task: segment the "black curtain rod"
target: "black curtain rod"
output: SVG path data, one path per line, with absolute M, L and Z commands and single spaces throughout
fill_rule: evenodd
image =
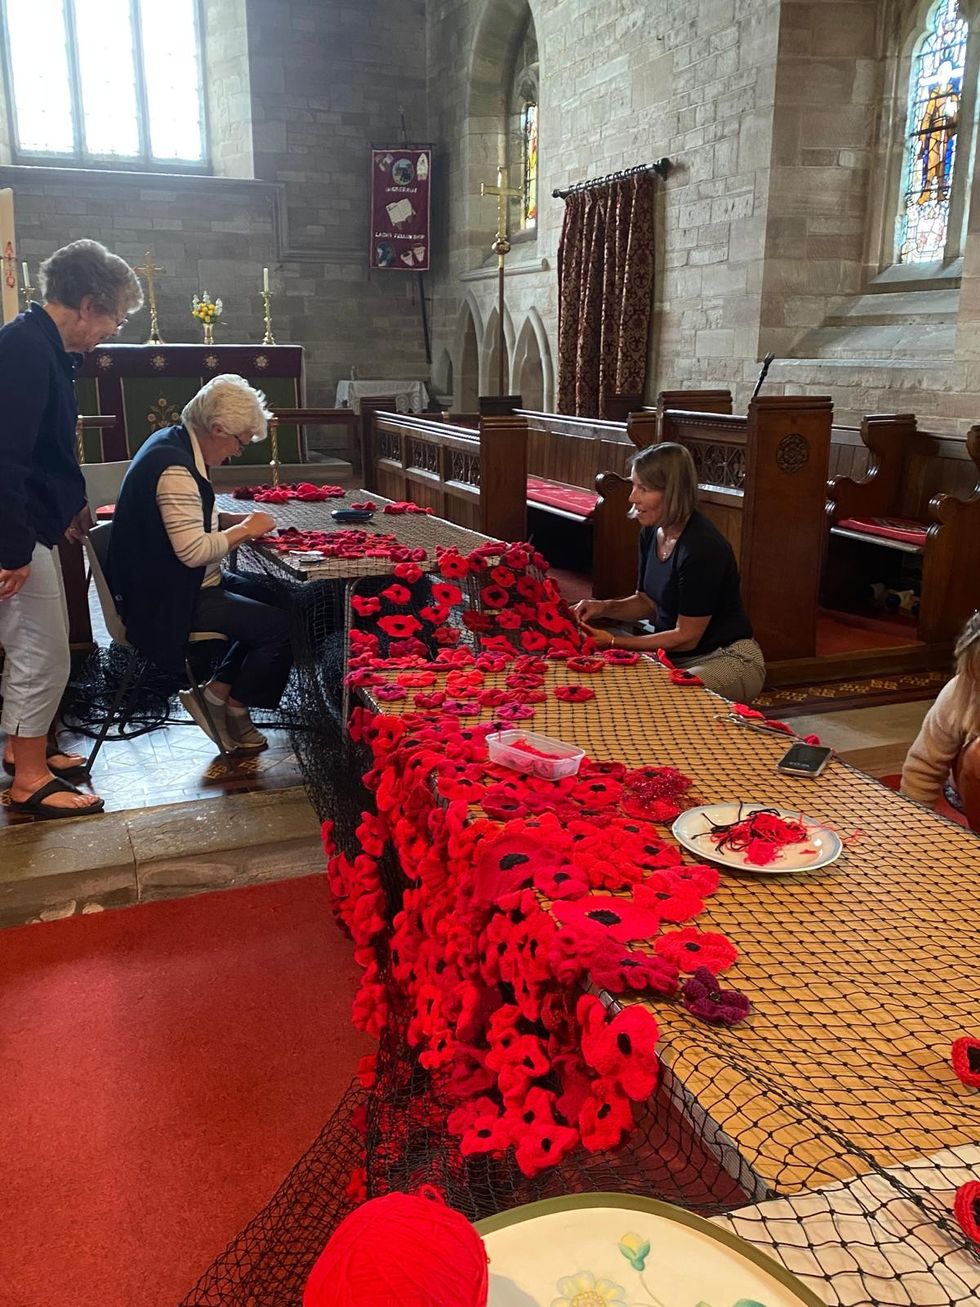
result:
M 553 198 L 566 198 L 571 194 L 594 188 L 627 178 L 652 171 L 663 179 L 668 175 L 670 168 L 670 158 L 663 157 L 651 163 L 636 166 L 615 172 L 599 178 L 579 182 L 564 190 L 556 189 L 552 191 Z

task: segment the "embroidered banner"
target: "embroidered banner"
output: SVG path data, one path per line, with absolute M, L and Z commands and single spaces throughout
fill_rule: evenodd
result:
M 14 220 L 13 191 L 8 188 L 0 190 L 0 322 L 9 322 L 21 311 L 18 277 L 20 270 L 17 266 Z
M 424 272 L 429 270 L 431 149 L 427 148 L 372 148 L 372 198 L 370 268 L 405 270 Z

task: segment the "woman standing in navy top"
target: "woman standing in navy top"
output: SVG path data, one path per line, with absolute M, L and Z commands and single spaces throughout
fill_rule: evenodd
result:
M 616 600 L 583 600 L 573 609 L 599 646 L 651 651 L 663 649 L 675 664 L 698 675 L 709 688 L 730 699 L 749 703 L 761 690 L 765 677 L 764 659 L 742 605 L 737 563 L 729 541 L 697 508 L 697 475 L 691 454 L 682 445 L 662 442 L 637 453 L 632 462 L 632 512 L 641 525 L 639 577 L 635 594 Z M 598 620 L 619 624 L 640 623 L 636 634 L 624 634 L 590 625 Z

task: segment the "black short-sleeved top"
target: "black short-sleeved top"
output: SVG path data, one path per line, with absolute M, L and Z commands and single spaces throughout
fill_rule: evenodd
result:
M 752 628 L 742 604 L 737 563 L 731 545 L 709 519 L 696 510 L 691 516 L 670 557 L 662 563 L 657 556 L 655 527 L 641 530 L 638 590 L 649 596 L 657 606 L 653 626 L 657 632 L 676 628 L 678 616 L 711 618 L 698 646 L 683 655 L 685 659 L 709 653 L 740 640 L 752 638 Z

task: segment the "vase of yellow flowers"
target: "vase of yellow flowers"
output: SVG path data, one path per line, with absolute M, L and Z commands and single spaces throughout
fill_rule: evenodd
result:
M 203 342 L 207 347 L 214 344 L 213 326 L 223 309 L 222 299 L 218 298 L 213 301 L 208 293 L 204 292 L 200 297 L 195 295 L 192 300 L 192 315 L 201 322 L 203 329 Z

